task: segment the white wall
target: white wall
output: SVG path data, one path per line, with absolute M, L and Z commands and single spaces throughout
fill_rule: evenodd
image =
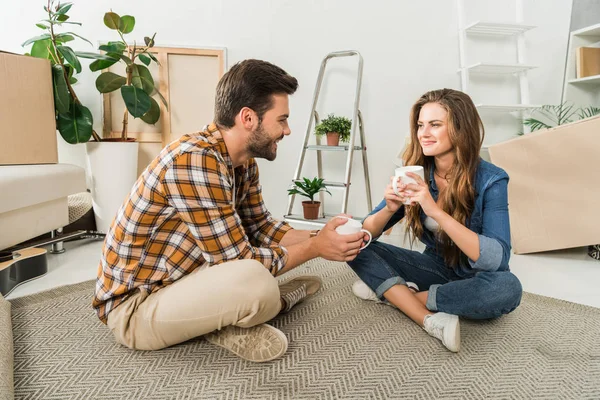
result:
M 276 162 L 260 162 L 265 201 L 275 216 L 282 217 L 287 201 L 286 189 L 295 169 L 308 120 L 314 86 L 321 60 L 326 53 L 336 50 L 357 49 L 365 59 L 361 107 L 365 121 L 373 201 L 377 203 L 394 167 L 392 163 L 407 133 L 408 112 L 414 101 L 425 91 L 441 87 L 459 88 L 457 18 L 456 1 L 444 0 L 411 1 L 317 0 L 230 0 L 222 1 L 190 0 L 165 1 L 161 0 L 106 0 L 86 1 L 78 0 L 70 13 L 72 18 L 84 24 L 75 31 L 95 43 L 116 38 L 102 23 L 103 13 L 111 9 L 120 14 L 130 14 L 136 17 L 135 39 L 157 32 L 157 45 L 218 46 L 227 48 L 229 65 L 246 58 L 264 59 L 279 65 L 298 78 L 301 87 L 291 100 L 291 119 L 292 135 L 281 143 Z M 523 0 L 525 4 L 525 21 L 539 27 L 527 34 L 528 63 L 541 66 L 531 73 L 531 102 L 545 104 L 559 102 L 571 11 L 571 0 Z M 15 52 L 24 52 L 20 45 L 25 39 L 40 33 L 34 24 L 44 17 L 43 0 L 20 0 L 3 3 L 3 21 L 0 25 L 0 49 Z M 350 114 L 353 94 L 350 63 L 339 62 L 332 70 L 319 112 L 323 116 L 330 112 Z M 508 0 L 467 0 L 467 22 L 477 20 L 514 21 L 514 3 Z M 101 131 L 101 97 L 94 88 L 94 76 L 86 71 L 75 88 L 79 96 L 93 111 L 97 131 Z M 349 207 L 350 214 L 362 215 L 367 212 L 360 159 L 356 156 Z M 510 62 L 510 46 L 497 47 L 496 43 L 489 43 L 470 55 L 469 60 Z M 328 179 L 342 179 L 344 161 L 340 154 L 325 154 Z M 485 120 L 488 132 L 500 131 L 509 136 L 516 125 L 505 118 Z M 503 98 L 518 92 L 509 85 L 496 85 L 484 90 L 486 95 Z M 83 163 L 82 150 L 61 145 L 61 159 Z M 80 40 L 73 47 L 84 52 L 94 49 Z M 306 176 L 314 175 L 315 167 L 306 170 Z M 311 155 L 306 163 L 315 162 Z M 329 205 L 328 211 L 337 211 Z

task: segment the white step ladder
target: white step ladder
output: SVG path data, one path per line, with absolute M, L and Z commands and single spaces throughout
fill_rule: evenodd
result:
M 359 108 L 363 66 L 363 59 L 359 51 L 350 50 L 333 52 L 326 55 L 321 64 L 314 93 L 311 111 L 306 132 L 297 167 L 292 182 L 302 181 L 301 176 L 306 151 L 316 151 L 318 178 L 323 178 L 322 163 L 322 151 L 347 151 L 345 174 L 344 182 L 324 181 L 328 189 L 343 189 L 343 195 L 340 213 L 346 213 L 351 182 L 351 173 L 354 151 L 360 151 L 362 156 L 368 211 L 372 211 L 372 206 L 365 137 L 362 113 Z M 350 138 L 349 143 L 337 146 L 320 145 L 320 137 L 316 135 L 316 145 L 309 145 L 309 140 L 313 130 L 313 120 L 316 127 L 321 122 L 316 110 L 328 60 L 343 57 L 356 57 L 358 61 L 358 67 Z M 318 219 L 310 220 L 305 219 L 302 215 L 292 214 L 294 202 L 296 195 L 289 195 L 287 212 L 284 216 L 285 221 L 298 222 L 322 226 L 334 215 L 324 214 L 325 204 L 324 192 L 320 192 L 321 206 Z M 360 136 L 360 145 L 355 145 L 357 125 Z

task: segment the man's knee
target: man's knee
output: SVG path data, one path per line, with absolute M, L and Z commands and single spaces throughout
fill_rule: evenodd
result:
M 235 276 L 232 276 L 232 286 L 235 286 L 237 290 L 235 290 L 240 296 L 240 300 L 250 302 L 257 299 L 259 303 L 270 303 L 280 301 L 280 295 L 277 281 L 266 268 L 263 264 L 255 260 L 239 260 L 239 268 L 236 268 Z

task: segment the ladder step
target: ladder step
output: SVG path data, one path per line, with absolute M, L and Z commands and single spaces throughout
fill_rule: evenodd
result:
M 348 151 L 350 147 L 351 146 L 345 145 L 339 146 L 317 145 L 309 145 L 304 148 L 308 150 L 330 151 Z M 354 150 L 363 150 L 363 146 L 354 146 Z
M 327 181 L 323 181 L 323 185 L 324 183 L 327 187 L 340 188 L 345 188 L 346 186 L 347 185 L 343 182 Z M 293 182 L 298 183 L 302 183 L 305 181 L 301 179 L 297 179 L 299 180 L 293 180 Z
M 290 222 L 299 222 L 312 225 L 317 225 L 322 226 L 326 224 L 329 220 L 337 214 L 325 214 L 325 218 L 311 219 L 306 219 L 300 214 L 289 214 L 284 216 L 284 220 Z M 361 221 L 363 218 L 353 217 L 354 220 Z

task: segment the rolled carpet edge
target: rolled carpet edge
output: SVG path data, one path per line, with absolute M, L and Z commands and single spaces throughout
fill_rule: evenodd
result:
M 4 299 L 4 298 L 0 293 L 0 399 L 14 399 L 14 379 L 13 375 L 14 361 L 14 353 L 12 327 L 11 316 L 11 303 Z

